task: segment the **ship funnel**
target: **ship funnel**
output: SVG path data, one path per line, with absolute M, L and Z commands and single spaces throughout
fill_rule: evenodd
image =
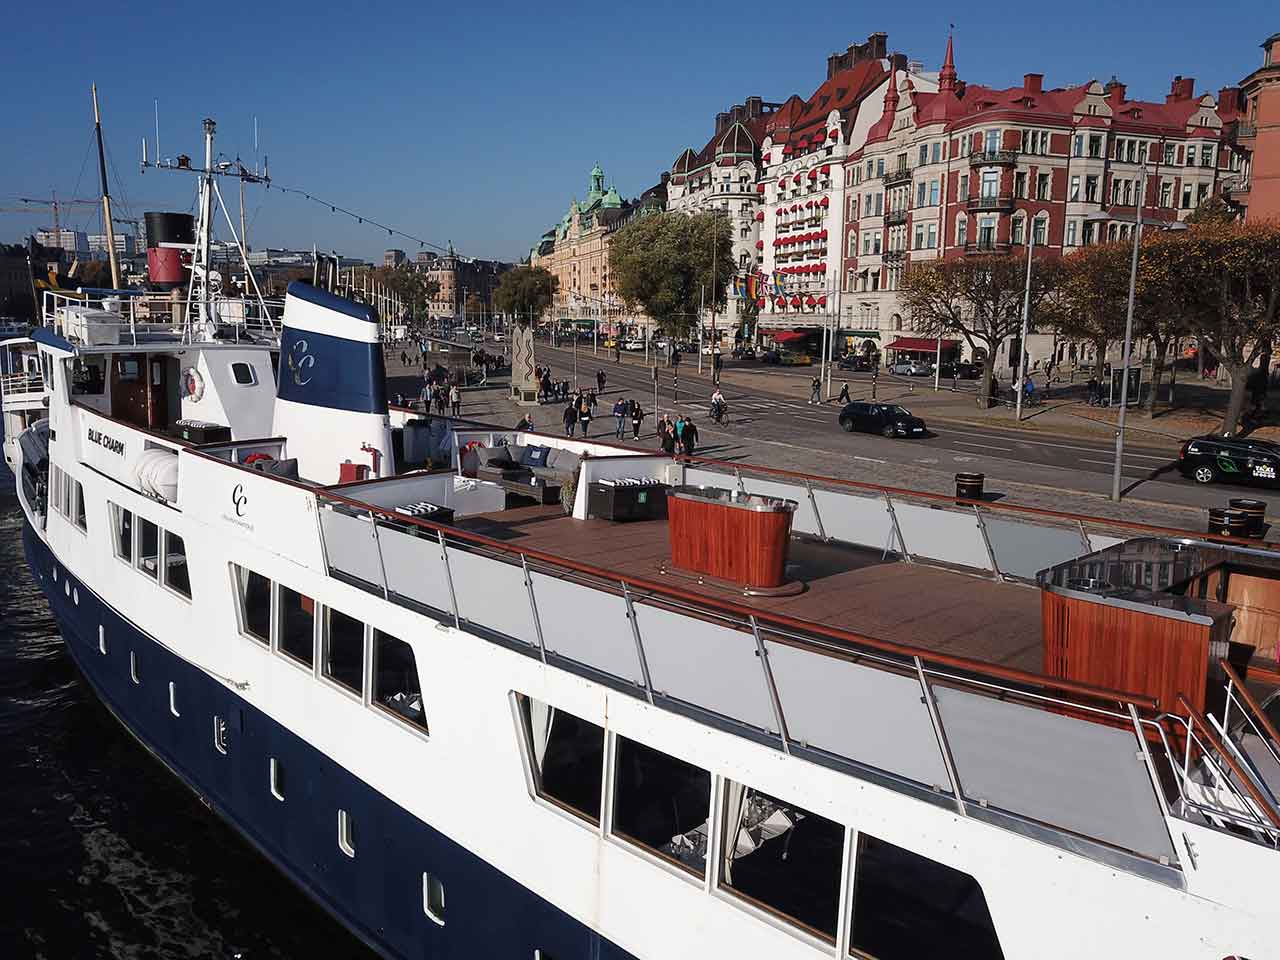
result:
M 386 375 L 376 312 L 368 306 L 298 281 L 290 282 L 286 298 L 272 434 L 286 438 L 288 455 L 297 459 L 300 476 L 324 484 L 392 474 L 394 468 L 386 394 Z

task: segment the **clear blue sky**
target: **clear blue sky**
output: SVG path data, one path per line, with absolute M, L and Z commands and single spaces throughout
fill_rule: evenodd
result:
M 1049 87 L 1118 75 L 1134 98 L 1162 98 L 1174 73 L 1196 77 L 1198 92 L 1234 83 L 1261 64 L 1259 42 L 1280 27 L 1276 0 L 1227 0 L 1213 7 L 1188 0 L 1166 0 L 1157 7 L 1098 0 L 1052 6 L 997 0 L 980 5 L 924 0 L 899 5 L 827 3 L 738 2 L 405 4 L 268 3 L 73 3 L 45 12 L 26 6 L 26 27 L 10 31 L 0 57 L 0 207 L 16 196 L 97 196 L 89 86 L 97 81 L 119 195 L 138 216 L 144 209 L 192 207 L 191 177 L 137 170 L 141 137 L 153 135 L 153 99 L 159 98 L 162 153 L 200 155 L 200 120 L 207 115 L 219 121 L 217 147 L 230 157 L 253 158 L 253 116 L 276 183 L 297 186 L 428 239 L 476 256 L 516 259 L 586 190 L 587 172 L 597 160 L 624 196 L 634 196 L 656 181 L 683 147 L 706 142 L 715 113 L 751 94 L 779 100 L 794 92 L 806 97 L 824 78 L 825 56 L 882 29 L 891 47 L 938 69 L 950 21 L 955 23 L 958 73 L 971 82 L 1012 85 L 1026 72 L 1043 72 Z M 417 248 L 282 193 L 250 188 L 251 241 L 257 246 L 312 246 L 373 258 L 389 245 Z M 50 218 L 0 214 L 0 240 L 15 241 Z M 90 233 L 101 229 L 89 207 L 65 218 Z

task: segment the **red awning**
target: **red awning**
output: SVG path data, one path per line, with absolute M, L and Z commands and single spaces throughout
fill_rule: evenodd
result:
M 778 331 L 773 334 L 773 338 L 775 342 L 784 343 L 807 339 L 808 333 L 801 331 Z M 800 298 L 795 296 L 792 300 L 792 304 L 796 306 L 800 305 Z
M 763 298 L 759 298 L 757 301 L 757 307 L 763 309 L 766 304 L 766 300 Z
M 763 211 L 757 211 L 755 218 L 755 222 L 763 222 L 764 218 L 764 214 Z
M 799 209 L 798 204 L 793 203 L 790 207 L 790 212 L 795 212 Z
M 764 250 L 764 244 L 763 240 L 759 240 L 756 244 L 756 248 L 760 250 Z
M 829 207 L 830 202 L 829 197 L 825 196 L 820 200 L 820 206 L 824 208 Z
M 886 349 L 936 352 L 938 348 L 938 339 L 900 337 L 891 343 L 887 345 Z M 941 349 L 949 350 L 959 346 L 959 341 L 950 339 L 941 339 Z
M 793 147 L 789 144 L 785 144 L 782 151 L 784 155 L 789 154 L 793 152 Z
M 806 304 L 810 307 L 816 306 L 817 301 L 811 294 L 806 300 Z
M 825 129 L 820 129 L 815 133 L 814 137 L 816 141 L 821 141 L 826 139 L 827 134 Z
M 825 228 L 818 233 L 818 239 L 824 240 L 828 239 L 828 232 Z
M 814 201 L 811 199 L 805 202 L 806 209 L 807 208 L 812 208 L 814 205 Z
M 802 179 L 801 174 L 798 172 L 794 174 L 793 179 L 793 184 L 799 184 Z
M 822 306 L 826 306 L 827 302 L 827 298 L 824 294 L 818 298 L 818 303 Z
M 793 296 L 790 302 L 792 306 L 799 307 L 801 304 L 801 298 L 798 296 Z M 776 335 L 774 339 L 777 339 Z
M 782 215 L 784 211 L 782 207 L 780 207 L 775 210 L 775 214 L 776 216 L 780 216 Z
M 822 174 L 826 175 L 830 174 L 830 164 L 824 164 L 821 168 Z
M 812 180 L 816 180 L 818 175 L 816 170 L 810 170 L 808 173 L 808 179 Z
M 765 193 L 765 184 L 761 183 L 757 185 L 757 193 L 761 194 Z
M 786 304 L 786 300 L 785 296 L 780 296 L 775 301 L 776 305 L 784 308 Z
M 771 160 L 771 153 L 767 152 L 762 155 L 762 162 L 767 163 Z

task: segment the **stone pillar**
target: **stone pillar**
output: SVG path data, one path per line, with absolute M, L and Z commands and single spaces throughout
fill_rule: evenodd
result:
M 522 405 L 536 405 L 538 386 L 535 369 L 533 329 L 531 325 L 517 323 L 512 326 L 510 333 L 512 363 L 511 368 L 511 395 L 513 400 Z

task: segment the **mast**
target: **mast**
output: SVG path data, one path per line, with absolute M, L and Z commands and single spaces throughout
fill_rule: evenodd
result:
M 114 232 L 102 133 L 99 107 L 95 82 L 91 87 L 100 175 L 104 222 L 113 289 L 121 289 L 120 269 L 116 252 Z

